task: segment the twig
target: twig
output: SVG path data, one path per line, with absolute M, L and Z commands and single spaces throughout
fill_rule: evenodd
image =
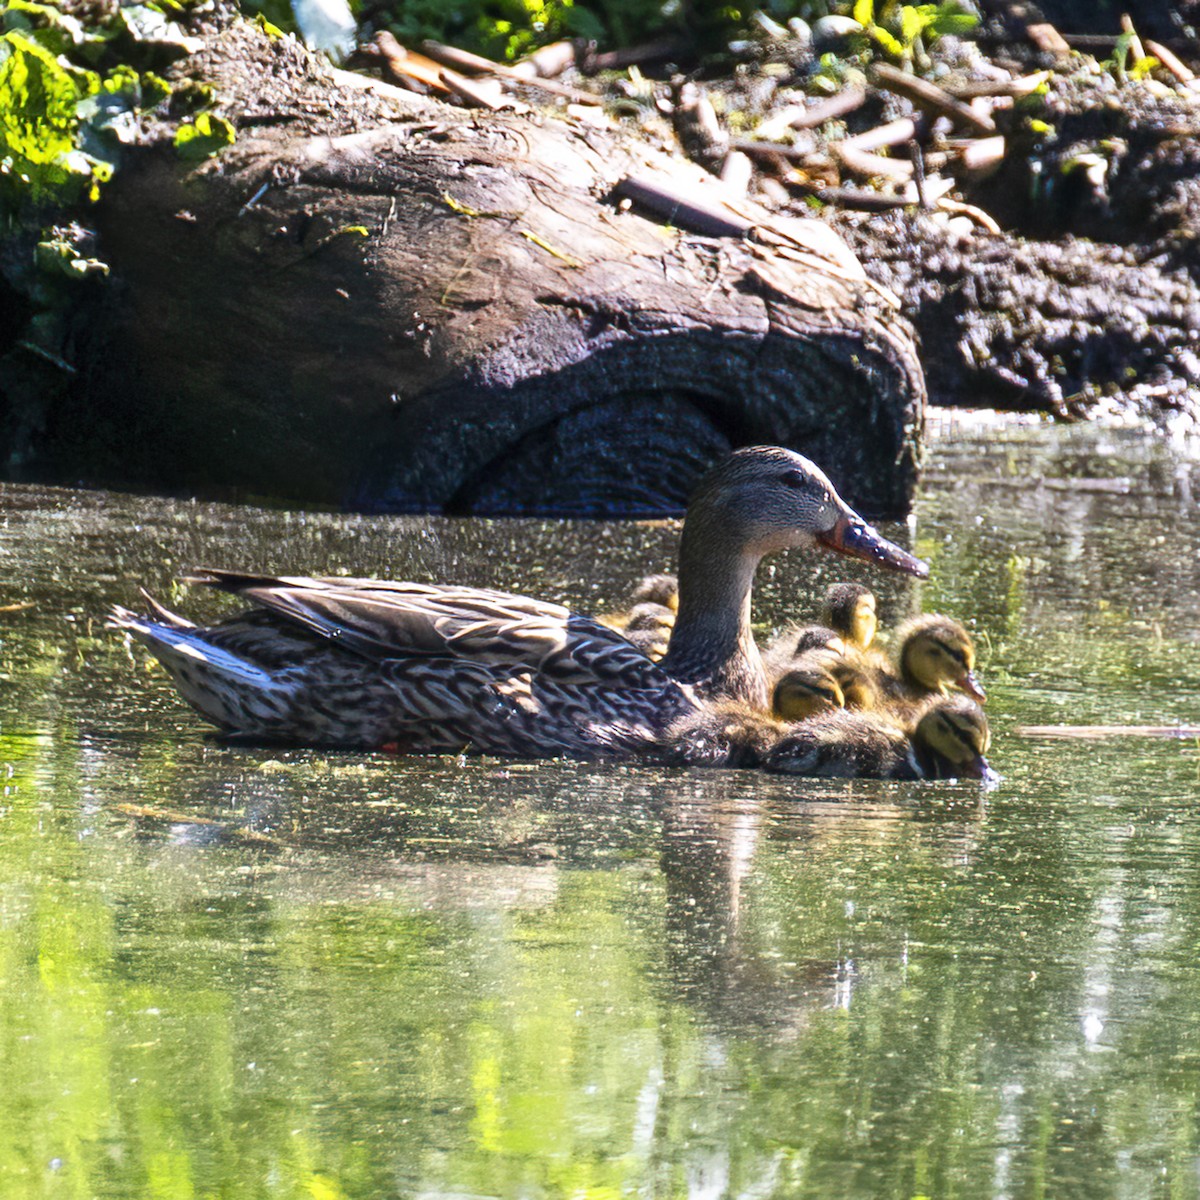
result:
M 890 158 L 859 150 L 842 142 L 829 143 L 829 150 L 844 166 L 854 174 L 866 177 L 881 177 L 903 182 L 907 182 L 913 177 L 914 169 L 913 162 Z
M 1189 84 L 1196 78 L 1195 73 L 1170 50 L 1159 42 L 1147 40 L 1145 47 L 1180 83 Z
M 670 222 L 708 236 L 746 237 L 753 228 L 754 222 L 735 216 L 719 202 L 713 203 L 705 199 L 685 195 L 664 182 L 635 176 L 625 176 L 616 186 L 615 193 L 627 197 Z
M 1038 49 L 1061 58 L 1069 57 L 1071 52 L 1071 46 L 1055 27 L 1047 22 L 1040 22 L 1027 25 L 1025 29 L 1026 36 Z
M 976 98 L 1001 97 L 1021 98 L 1035 91 L 1050 78 L 1050 71 L 1040 71 L 1028 75 L 1006 80 L 967 81 L 947 86 L 946 90 L 957 98 L 966 101 Z
M 444 69 L 440 71 L 439 77 L 450 91 L 469 104 L 495 111 L 512 103 L 502 97 L 499 82 L 494 80 L 484 80 L 472 81 L 452 70 Z M 493 89 L 486 87 L 488 83 L 495 85 Z
M 867 94 L 863 88 L 846 88 L 841 92 L 815 104 L 805 107 L 802 113 L 792 117 L 789 125 L 794 129 L 805 129 L 814 128 L 826 122 L 848 114 L 856 110 L 866 102 Z
M 431 40 L 425 40 L 421 44 L 424 51 L 431 59 L 451 68 L 476 74 L 489 74 L 568 99 L 575 103 L 601 105 L 603 100 L 599 96 L 552 81 L 528 75 L 514 68 L 458 48 L 446 46 Z
M 690 44 L 685 40 L 675 37 L 666 37 L 637 46 L 607 52 L 588 55 L 580 65 L 580 69 L 588 75 L 610 70 L 624 70 L 631 66 L 683 57 L 690 53 Z
M 815 148 L 815 144 L 809 136 L 792 143 L 745 138 L 731 138 L 729 144 L 731 150 L 735 150 L 754 157 L 777 158 L 788 160 L 800 160 L 811 154 Z
M 952 214 L 965 216 L 972 220 L 990 233 L 997 236 L 1002 233 L 1000 226 L 988 213 L 978 207 L 946 196 L 938 200 L 937 207 L 942 210 Z
M 381 30 L 375 35 L 374 43 L 382 55 L 390 71 L 399 78 L 414 80 L 430 89 L 443 94 L 448 94 L 450 90 L 441 78 L 441 69 L 438 64 L 424 56 L 407 51 L 388 30 Z
M 901 118 L 881 126 L 843 139 L 839 144 L 843 147 L 850 147 L 863 151 L 871 151 L 908 142 L 916 136 L 916 122 L 911 118 Z
M 965 126 L 985 135 L 993 135 L 996 131 L 995 123 L 989 117 L 981 115 L 940 87 L 927 81 L 906 73 L 886 63 L 876 63 L 872 72 L 875 82 L 886 90 L 905 97 L 922 110 L 945 116 L 957 124 Z

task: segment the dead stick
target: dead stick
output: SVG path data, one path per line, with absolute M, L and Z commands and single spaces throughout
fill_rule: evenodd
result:
M 598 96 L 549 80 L 529 76 L 513 68 L 476 54 L 429 40 L 421 42 L 422 48 L 429 57 L 444 65 L 457 70 L 481 74 L 490 74 L 569 99 L 573 102 L 592 105 L 602 105 L 602 99 Z
M 1180 82 L 1186 84 L 1195 79 L 1195 73 L 1170 50 L 1159 42 L 1147 40 L 1144 47 Z
M 686 195 L 660 180 L 651 180 L 644 177 L 626 176 L 616 185 L 615 192 L 632 200 L 669 221 L 708 236 L 746 237 L 753 228 L 753 222 L 737 217 L 718 202 L 712 203 Z
M 883 125 L 843 139 L 840 145 L 864 151 L 871 151 L 907 142 L 915 137 L 917 130 L 915 121 L 911 118 L 901 118 Z
M 855 111 L 865 103 L 867 95 L 864 89 L 848 88 L 835 95 L 806 108 L 791 119 L 790 126 L 795 129 L 807 129 L 816 127 L 828 121 Z
M 995 123 L 991 119 L 976 112 L 969 106 L 956 99 L 944 89 L 927 81 L 908 74 L 886 63 L 875 63 L 872 73 L 875 82 L 886 90 L 905 97 L 922 110 L 946 116 L 956 123 L 971 128 L 984 135 L 993 135 L 996 131 Z

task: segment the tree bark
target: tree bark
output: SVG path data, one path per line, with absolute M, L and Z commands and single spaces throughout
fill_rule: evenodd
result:
M 729 206 L 752 232 L 745 238 L 697 236 L 614 202 L 614 189 L 628 174 L 652 174 L 691 196 L 718 186 L 691 164 L 569 117 L 468 112 L 433 100 L 351 89 L 298 48 L 243 22 L 225 31 L 184 65 L 189 76 L 213 85 L 223 114 L 240 124 L 236 144 L 197 168 L 181 163 L 165 140 L 141 148 L 111 184 L 99 215 L 101 242 L 120 299 L 95 331 L 87 404 L 71 411 L 77 440 L 107 440 L 113 471 L 148 485 L 241 491 L 366 510 L 644 515 L 679 509 L 699 472 L 731 446 L 767 442 L 792 446 L 820 463 L 851 502 L 876 516 L 904 511 L 917 478 L 924 387 L 910 331 L 892 299 L 843 253 L 814 251 L 807 222 L 776 221 L 745 202 Z

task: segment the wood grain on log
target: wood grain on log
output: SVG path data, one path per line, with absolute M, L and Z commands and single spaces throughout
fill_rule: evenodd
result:
M 756 241 L 698 236 L 619 208 L 609 197 L 621 178 L 656 174 L 698 197 L 710 186 L 698 167 L 568 120 L 465 112 L 431 98 L 345 89 L 290 40 L 271 42 L 254 26 L 239 23 L 185 65 L 189 74 L 213 83 L 228 116 L 268 108 L 280 119 L 243 127 L 234 146 L 198 168 L 182 164 L 166 146 L 143 149 L 113 183 L 101 212 L 102 237 L 125 302 L 101 332 L 109 366 L 96 383 L 108 415 L 122 424 L 126 475 L 147 482 L 225 486 L 288 498 L 389 510 L 650 514 L 679 509 L 699 472 L 733 445 L 766 442 L 791 445 L 822 463 L 850 501 L 875 514 L 903 511 L 915 485 L 924 391 L 910 332 L 887 295 L 803 233 L 744 202 L 737 212 L 767 232 Z

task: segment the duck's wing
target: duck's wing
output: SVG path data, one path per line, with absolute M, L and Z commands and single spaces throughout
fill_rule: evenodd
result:
M 671 678 L 619 634 L 560 605 L 494 590 L 459 586 L 437 586 L 376 580 L 269 576 L 205 569 L 191 576 L 192 581 L 232 592 L 315 632 L 351 652 L 376 660 L 421 656 L 468 660 L 480 666 L 527 670 L 562 683 L 604 682 L 622 688 L 651 690 L 672 684 Z

